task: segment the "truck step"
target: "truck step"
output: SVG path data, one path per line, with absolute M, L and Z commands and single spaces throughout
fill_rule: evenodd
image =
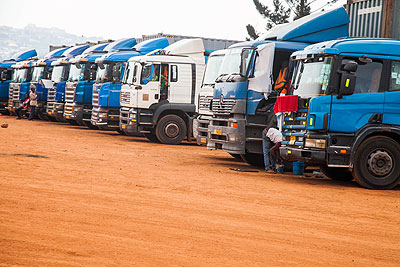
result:
M 143 125 L 154 125 L 150 122 L 141 122 L 138 124 Z
M 283 129 L 291 129 L 300 130 L 304 130 L 306 129 L 306 125 L 283 125 Z
M 153 113 L 140 113 L 140 116 L 153 116 Z
M 282 135 L 285 136 L 293 136 L 300 137 L 304 137 L 305 133 L 303 132 L 283 132 Z
M 290 141 L 282 141 L 282 143 L 280 144 L 285 145 L 292 145 L 299 146 L 303 146 L 303 142 L 294 142 L 294 144 L 290 144 Z
M 304 113 L 308 113 L 308 109 L 300 109 L 296 112 L 300 113 L 298 112 Z
M 288 121 L 306 121 L 307 119 L 307 117 L 296 117 L 293 119 L 294 118 L 285 117 L 285 119 L 283 120 Z

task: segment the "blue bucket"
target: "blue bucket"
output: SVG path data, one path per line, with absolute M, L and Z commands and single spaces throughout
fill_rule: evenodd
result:
M 293 174 L 296 175 L 303 175 L 304 171 L 304 162 L 293 162 Z

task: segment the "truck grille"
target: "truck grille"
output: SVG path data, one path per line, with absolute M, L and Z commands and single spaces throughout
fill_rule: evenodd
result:
M 212 110 L 214 114 L 218 114 L 227 115 L 231 113 L 232 109 L 236 102 L 235 99 L 226 99 L 222 98 L 218 99 L 214 98 L 212 101 Z
M 306 130 L 306 126 L 308 110 L 307 108 L 303 108 L 298 110 L 297 112 L 290 112 L 285 114 L 283 123 L 282 132 L 282 139 L 283 137 L 282 143 L 283 145 L 296 146 L 300 147 L 304 145 L 304 138 Z
M 199 99 L 199 110 L 211 111 L 210 110 L 210 105 L 213 98 L 211 97 L 213 96 L 200 96 Z
M 56 85 L 55 83 L 53 87 L 48 89 L 48 99 L 47 97 L 48 102 L 55 102 L 56 100 L 56 90 L 57 84 Z
M 120 101 L 121 105 L 126 104 L 126 105 L 130 105 L 130 100 L 131 96 L 130 92 L 121 92 L 120 95 Z
M 66 86 L 65 93 L 65 102 L 64 113 L 67 115 L 72 115 L 73 109 L 74 99 L 75 93 L 75 89 L 76 87 L 72 85 L 73 86 Z

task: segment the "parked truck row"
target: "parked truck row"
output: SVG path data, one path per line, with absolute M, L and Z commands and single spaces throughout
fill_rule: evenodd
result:
M 40 59 L 31 51 L 1 63 L 0 112 L 12 114 L 32 87 L 38 95 L 37 117 L 105 130 L 114 130 L 127 135 L 142 135 L 152 141 L 167 144 L 180 144 L 183 140 L 194 141 L 210 149 L 220 149 L 253 165 L 263 165 L 262 133 L 265 128 L 275 127 L 281 130 L 283 137 L 281 155 L 287 162 L 301 161 L 310 166 L 319 166 L 327 177 L 338 180 L 355 180 L 362 186 L 375 189 L 392 189 L 400 182 L 400 137 L 398 92 L 400 88 L 400 41 L 388 39 L 348 38 L 349 17 L 343 7 L 333 10 L 315 13 L 292 22 L 275 27 L 255 41 L 248 42 L 166 35 L 154 35 L 61 48 Z

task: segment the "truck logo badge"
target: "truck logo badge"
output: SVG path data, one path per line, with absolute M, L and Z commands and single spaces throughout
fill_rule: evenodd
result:
M 223 106 L 224 97 L 222 93 L 220 96 L 219 107 L 222 108 Z

